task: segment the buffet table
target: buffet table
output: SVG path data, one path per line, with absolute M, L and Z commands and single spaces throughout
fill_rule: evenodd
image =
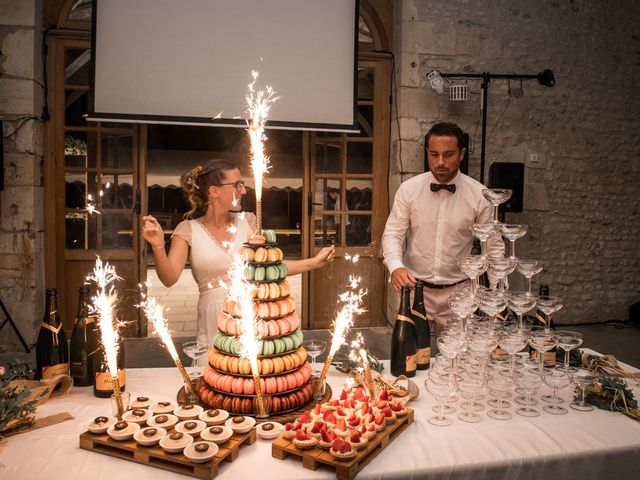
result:
M 576 478 L 581 480 L 609 478 L 619 480 L 637 477 L 640 467 L 640 423 L 621 414 L 598 410 L 584 413 L 571 410 L 568 415 L 556 416 L 544 413 L 539 418 L 524 418 L 514 414 L 512 420 L 498 421 L 485 417 L 480 423 L 468 424 L 456 419 L 451 427 L 437 427 L 427 423 L 434 401 L 425 394 L 423 383 L 426 373 L 420 371 L 415 379 L 420 387 L 421 397 L 409 404 L 415 411 L 415 421 L 395 440 L 358 474 L 357 479 L 491 479 Z M 0 453 L 0 477 L 4 480 L 26 480 L 35 478 L 62 479 L 122 480 L 152 478 L 159 480 L 190 477 L 79 449 L 79 435 L 86 430 L 84 424 L 98 415 L 111 415 L 110 400 L 95 398 L 90 387 L 73 389 L 68 397 L 50 401 L 38 408 L 38 417 L 69 411 L 76 419 L 8 438 Z M 219 479 L 335 479 L 335 472 L 328 469 L 308 470 L 294 459 L 279 460 L 271 457 L 271 442 L 259 439 L 251 445 L 242 447 L 238 460 L 221 464 Z M 133 396 L 146 395 L 158 400 L 174 400 L 182 381 L 176 368 L 127 369 L 127 389 Z M 335 394 L 339 393 L 346 377 L 333 369 L 328 378 Z M 565 399 L 569 399 L 571 387 L 561 392 Z M 634 393 L 639 396 L 640 389 L 635 387 Z

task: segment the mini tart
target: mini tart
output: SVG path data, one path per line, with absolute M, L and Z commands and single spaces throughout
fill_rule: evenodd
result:
M 349 451 L 344 453 L 336 451 L 332 448 L 329 449 L 330 454 L 335 458 L 339 460 L 347 460 L 353 458 L 357 455 L 357 453 L 356 449 L 352 447 L 353 448 Z
M 199 441 L 189 445 L 184 449 L 183 453 L 188 459 L 194 463 L 204 463 L 210 460 L 215 456 L 218 451 L 218 447 L 215 443 L 204 441 Z
M 235 434 L 241 434 L 249 432 L 256 422 L 254 418 L 243 416 L 237 416 L 227 419 L 224 425 L 232 429 Z
M 276 438 L 280 435 L 284 428 L 280 423 L 274 422 L 265 422 L 257 425 L 256 431 L 258 436 L 263 439 L 268 440 Z
M 136 423 L 142 426 L 153 414 L 147 409 L 136 408 L 123 413 L 122 419 L 126 421 Z
M 334 428 L 334 433 L 336 433 L 340 438 L 344 439 L 348 437 L 351 433 L 352 430 L 350 428 L 346 427 L 345 429 Z
M 401 402 L 397 401 L 390 403 L 390 407 L 397 417 L 401 417 L 406 415 L 409 413 L 408 412 L 405 405 Z
M 161 439 L 159 443 L 162 448 L 169 453 L 177 453 L 181 452 L 189 445 L 193 442 L 193 437 L 187 434 L 183 434 L 179 432 L 175 432 L 165 436 Z
M 175 426 L 175 431 L 183 433 L 188 434 L 195 437 L 201 433 L 206 427 L 206 423 L 200 420 L 188 420 L 177 423 Z
M 158 415 L 155 415 L 147 420 L 147 426 L 159 427 L 164 428 L 168 430 L 169 429 L 178 423 L 178 419 L 175 415 L 169 414 L 162 414 Z
M 226 410 L 218 409 L 212 409 L 202 412 L 198 417 L 198 419 L 205 422 L 207 425 L 211 426 L 224 424 L 225 421 L 229 418 L 229 414 Z
M 123 421 L 120 421 L 111 426 L 107 430 L 107 434 L 112 438 L 117 441 L 123 441 L 132 438 L 133 434 L 140 429 L 140 424 Z M 126 424 L 124 428 L 120 428 L 122 424 Z
M 220 425 L 215 426 L 207 427 L 200 433 L 200 437 L 204 440 L 213 442 L 219 445 L 223 444 L 232 437 L 233 433 L 232 429 L 228 427 Z
M 163 437 L 168 433 L 164 428 L 158 427 L 147 427 L 136 431 L 133 435 L 134 440 L 141 445 L 147 447 L 156 445 L 160 440 Z
M 130 408 L 133 409 L 139 408 L 142 409 L 148 408 L 153 404 L 153 400 L 149 397 L 145 396 L 138 396 L 130 402 Z
M 312 436 L 308 436 L 308 438 L 303 440 L 296 437 L 292 440 L 293 443 L 298 449 L 303 450 L 310 449 L 314 447 L 318 444 L 318 439 Z
M 349 441 L 353 447 L 357 450 L 361 450 L 362 449 L 367 445 L 368 441 L 364 436 L 360 436 L 358 440 L 360 441 L 354 441 L 350 439 L 346 439 L 345 441 Z
M 174 409 L 173 414 L 177 416 L 181 421 L 186 420 L 192 419 L 196 419 L 204 410 L 203 408 L 197 405 L 181 405 Z
M 291 440 L 295 437 L 296 430 L 302 428 L 302 424 L 297 420 L 293 423 L 287 423 L 284 428 L 282 432 L 282 437 L 286 439 Z
M 89 421 L 86 426 L 89 431 L 94 434 L 101 434 L 106 432 L 108 428 L 117 423 L 117 419 L 113 417 L 102 416 L 98 416 Z
M 368 440 L 370 440 L 376 436 L 377 432 L 377 426 L 374 424 L 370 424 L 365 426 L 363 425 L 359 430 L 364 438 Z
M 175 408 L 176 408 L 176 404 L 172 402 L 166 401 L 157 402 L 153 403 L 149 406 L 149 410 L 155 415 L 165 413 L 163 414 L 172 413 Z

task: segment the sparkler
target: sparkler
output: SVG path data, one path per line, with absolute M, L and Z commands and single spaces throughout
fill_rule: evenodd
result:
M 97 210 L 96 203 L 91 194 L 88 194 L 87 197 L 86 209 L 85 210 L 90 214 L 96 213 L 97 214 L 101 214 L 101 212 Z
M 177 352 L 168 328 L 168 323 L 163 311 L 163 307 L 157 302 L 155 298 L 142 293 L 142 301 L 139 306 L 143 309 L 147 318 L 152 324 L 156 332 L 169 353 L 183 378 L 185 385 L 185 390 L 188 402 L 193 403 L 197 402 L 198 398 L 195 387 L 184 366 Z
M 124 409 L 118 374 L 117 358 L 119 341 L 118 329 L 123 325 L 114 318 L 114 306 L 117 301 L 117 293 L 114 286 L 114 281 L 121 279 L 117 275 L 114 267 L 107 263 L 103 264 L 99 256 L 97 257 L 94 271 L 86 278 L 96 283 L 97 287 L 96 295 L 93 299 L 92 311 L 97 312 L 101 337 L 101 342 L 106 356 L 109 373 L 112 379 L 113 389 L 117 407 L 117 418 L 121 419 Z
M 246 265 L 240 254 L 234 252 L 232 263 L 228 271 L 228 275 L 230 279 L 229 290 L 229 299 L 239 305 L 240 315 L 240 331 L 241 333 L 239 337 L 241 348 L 240 356 L 249 360 L 250 365 L 255 387 L 256 396 L 257 418 L 266 418 L 268 415 L 261 387 L 257 360 L 258 354 L 261 350 L 262 343 L 257 331 L 251 292 L 252 286 L 245 280 L 244 273 Z
M 261 233 L 262 227 L 262 183 L 264 174 L 268 171 L 269 165 L 269 158 L 265 155 L 264 148 L 264 142 L 267 138 L 264 134 L 264 128 L 271 105 L 279 98 L 270 86 L 266 86 L 264 90 L 256 90 L 256 82 L 259 75 L 257 71 L 252 71 L 251 73 L 253 80 L 248 86 L 249 91 L 246 97 L 251 153 L 251 163 L 255 186 L 256 202 L 256 217 L 257 233 Z
M 331 346 L 318 382 L 315 389 L 316 396 L 322 391 L 326 377 L 334 355 L 342 345 L 346 344 L 346 336 L 352 325 L 354 316 L 365 311 L 362 307 L 362 297 L 367 293 L 361 289 L 356 293 L 355 291 L 358 287 L 361 279 L 352 275 L 349 278 L 349 290 L 339 295 L 339 303 L 343 304 L 336 317 L 333 324 L 333 330 Z

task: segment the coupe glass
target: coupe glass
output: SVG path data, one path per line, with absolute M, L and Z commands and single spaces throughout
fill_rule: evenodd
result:
M 327 344 L 324 340 L 307 340 L 303 341 L 302 345 L 305 349 L 312 360 L 311 363 L 312 375 L 318 376 L 320 372 L 316 367 L 316 358 L 322 354 L 325 351 Z
M 579 402 L 575 401 L 570 404 L 571 408 L 576 410 L 585 412 L 594 410 L 594 406 L 585 404 L 585 391 L 589 386 L 593 385 L 597 378 L 596 374 L 589 370 L 584 369 L 580 369 L 575 373 L 573 374 L 572 379 L 573 383 L 577 385 L 581 393 Z
M 477 255 L 469 255 L 471 256 L 464 257 L 458 261 L 458 265 L 461 270 L 471 281 L 471 293 L 475 295 L 478 282 L 478 277 L 484 273 L 487 269 L 489 264 L 487 259 Z
M 192 359 L 191 365 L 189 373 L 192 378 L 198 378 L 203 375 L 204 369 L 204 365 L 201 364 L 201 359 L 209 350 L 210 346 L 209 344 L 196 341 L 190 341 L 182 344 L 183 351 L 188 357 Z
M 438 350 L 446 359 L 450 361 L 450 374 L 455 376 L 456 370 L 455 359 L 464 347 L 465 339 L 463 335 L 459 334 L 453 334 L 442 334 L 437 339 Z M 453 376 L 447 379 L 453 380 Z
M 475 412 L 482 410 L 485 407 L 477 401 L 481 398 L 485 387 L 485 382 L 483 378 L 481 378 L 470 376 L 464 376 L 458 384 L 458 387 L 464 398 L 469 400 L 461 402 L 460 406 L 464 411 L 458 414 L 458 418 L 463 421 L 470 423 L 476 423 L 482 420 L 482 417 Z
M 515 401 L 522 406 L 515 410 L 517 414 L 527 417 L 535 417 L 540 416 L 540 412 L 536 409 L 532 408 L 532 405 L 536 405 L 538 403 L 534 398 L 534 396 L 541 385 L 542 379 L 540 375 L 536 373 L 523 371 L 519 373 L 516 379 L 516 384 L 518 388 L 522 393 L 522 396 L 516 397 Z
M 498 206 L 510 199 L 512 194 L 512 190 L 508 189 L 500 189 L 495 188 L 491 189 L 483 189 L 482 192 L 484 197 L 492 204 L 493 208 L 493 222 L 498 224 Z
M 583 342 L 583 335 L 579 332 L 563 330 L 556 331 L 558 337 L 557 346 L 563 349 L 565 353 L 564 356 L 564 369 L 568 372 L 574 372 L 578 370 L 574 367 L 570 367 L 570 351 L 580 346 Z
M 518 329 L 522 331 L 523 325 L 523 321 L 522 316 L 526 313 L 530 311 L 536 306 L 537 298 L 532 296 L 528 292 L 512 291 L 506 294 L 508 302 L 508 307 L 517 315 L 518 323 Z
M 474 237 L 475 237 L 480 241 L 481 249 L 481 258 L 487 258 L 486 249 L 486 241 L 494 235 L 498 230 L 498 226 L 494 223 L 475 223 L 470 226 L 470 229 Z
M 529 345 L 536 351 L 539 365 L 538 370 L 539 374 L 543 374 L 543 353 L 549 351 L 557 346 L 557 335 L 555 331 L 542 327 L 532 327 L 529 332 Z
M 544 405 L 543 410 L 554 415 L 561 415 L 569 413 L 567 409 L 560 405 L 564 400 L 558 397 L 557 393 L 560 389 L 564 388 L 570 384 L 571 378 L 570 374 L 562 369 L 554 368 L 549 368 L 544 371 L 542 376 L 544 383 L 552 389 L 553 395 L 549 396 L 547 395 L 542 397 L 543 400 L 548 402 L 551 404 Z
M 507 299 L 503 296 L 499 295 L 483 294 L 480 298 L 479 306 L 480 310 L 490 317 L 491 323 L 490 323 L 493 327 L 495 324 L 495 318 L 497 314 L 505 309 L 507 305 Z
M 531 287 L 532 283 L 531 279 L 535 275 L 539 273 L 543 270 L 543 263 L 537 260 L 519 260 L 517 268 L 519 272 L 527 278 L 528 282 L 528 291 L 529 295 L 532 295 Z
M 544 295 L 538 297 L 537 302 L 537 306 L 540 311 L 542 311 L 545 316 L 545 325 L 549 329 L 551 320 L 551 315 L 563 307 L 563 299 L 556 296 L 552 296 Z
M 447 400 L 455 394 L 456 390 L 456 384 L 449 382 L 445 382 L 435 381 L 430 378 L 427 378 L 424 383 L 427 391 L 439 403 L 439 411 L 443 410 L 445 405 L 444 405 Z M 438 426 L 447 426 L 452 424 L 453 422 L 451 418 L 447 417 L 441 412 L 436 415 L 428 418 L 429 423 Z M 433 411 L 436 411 L 435 406 Z
M 527 225 L 511 224 L 501 224 L 501 230 L 502 236 L 507 239 L 510 243 L 510 254 L 509 258 L 515 260 L 517 259 L 515 252 L 515 241 L 523 236 L 527 233 L 528 227 Z
M 496 397 L 497 403 L 496 407 L 487 411 L 487 415 L 497 420 L 507 420 L 512 418 L 512 415 L 504 408 L 510 404 L 504 402 L 503 398 L 505 397 L 512 388 L 513 382 L 511 377 L 498 373 L 490 374 L 488 382 L 488 387 L 490 391 Z
M 501 293 L 505 291 L 505 278 L 513 272 L 517 266 L 517 262 L 511 258 L 501 257 L 496 258 L 494 257 L 489 257 L 489 265 L 488 270 L 489 274 L 497 278 L 498 280 L 498 289 Z
M 498 345 L 509 354 L 509 374 L 511 377 L 515 377 L 515 365 L 516 353 L 524 349 L 528 341 L 528 332 L 520 330 L 514 330 L 516 331 L 507 332 L 502 335 L 498 341 Z
M 466 318 L 478 308 L 479 299 L 468 290 L 464 289 L 451 295 L 448 300 L 448 304 L 455 316 L 459 318 L 462 322 L 462 327 L 463 331 L 466 331 Z

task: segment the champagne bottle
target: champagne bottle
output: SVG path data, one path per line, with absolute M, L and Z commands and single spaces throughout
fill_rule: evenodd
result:
M 57 306 L 57 293 L 56 289 L 46 289 L 46 305 L 41 328 L 38 337 L 36 347 L 36 379 L 50 379 L 57 375 L 69 373 L 69 354 L 67 342 L 61 319 L 60 319 Z
M 104 352 L 104 348 L 100 347 L 94 356 L 95 358 L 95 371 L 94 394 L 96 397 L 107 398 L 113 394 L 113 380 L 109 371 L 106 356 Z M 122 341 L 120 341 L 117 358 L 118 378 L 121 391 L 125 391 L 126 374 L 124 367 L 124 350 Z
M 393 328 L 391 343 L 391 372 L 395 377 L 402 375 L 409 377 L 415 376 L 417 367 L 416 358 L 417 345 L 416 338 L 416 329 L 413 321 L 411 317 L 410 306 L 410 291 L 409 287 L 402 287 L 400 307 Z
M 417 370 L 424 370 L 429 369 L 431 349 L 430 345 L 431 339 L 429 323 L 426 316 L 426 310 L 424 305 L 423 284 L 421 280 L 417 280 L 414 292 L 414 298 L 411 310 L 411 317 L 414 323 L 416 332 L 416 340 L 417 350 L 416 354 Z
M 94 384 L 95 370 L 95 364 L 93 360 L 93 355 L 96 351 L 98 346 L 95 317 L 89 314 L 88 302 L 89 288 L 86 284 L 79 288 L 78 308 L 76 319 L 71 338 L 70 351 L 70 367 L 75 386 L 90 386 Z

